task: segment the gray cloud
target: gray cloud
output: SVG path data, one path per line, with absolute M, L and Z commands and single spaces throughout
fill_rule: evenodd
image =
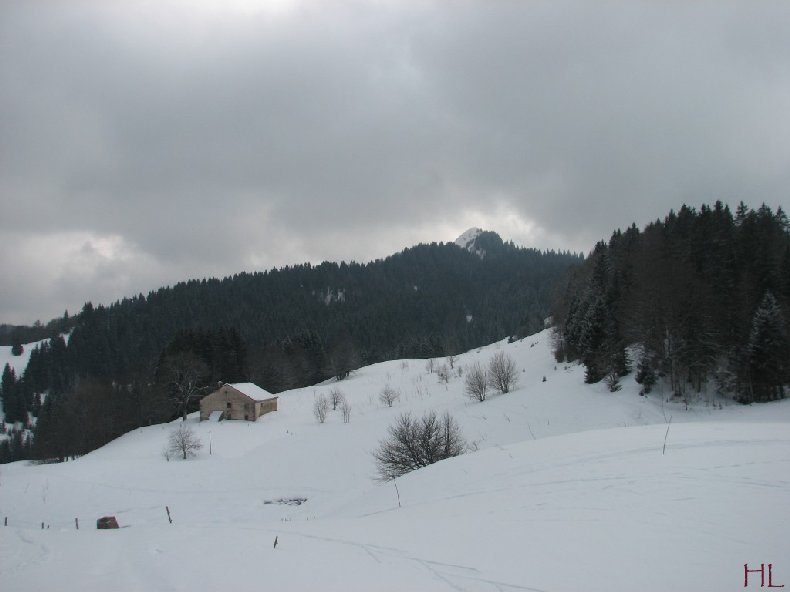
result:
M 6 2 L 0 8 L 0 230 L 2 271 L 15 279 L 0 298 L 0 321 L 28 322 L 79 307 L 84 300 L 103 302 L 180 280 L 311 260 L 372 259 L 422 240 L 451 240 L 470 225 L 486 226 L 528 246 L 585 250 L 619 226 L 647 223 L 686 202 L 695 205 L 716 200 L 788 206 L 790 135 L 790 8 L 785 2 L 589 3 L 579 1 L 514 3 L 348 2 L 281 5 L 277 11 L 259 11 L 237 0 L 223 10 L 176 2 Z M 79 251 L 83 245 L 104 245 L 104 251 Z M 58 257 L 42 255 L 55 247 Z

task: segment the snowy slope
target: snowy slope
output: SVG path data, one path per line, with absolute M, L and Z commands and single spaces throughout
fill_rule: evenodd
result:
M 162 454 L 171 425 L 139 429 L 74 462 L 40 467 L 17 463 L 0 467 L 0 514 L 10 525 L 0 529 L 0 581 L 4 590 L 75 588 L 83 590 L 261 590 L 728 590 L 743 589 L 743 564 L 774 563 L 777 584 L 790 549 L 782 518 L 790 513 L 790 407 L 786 401 L 754 407 L 731 405 L 719 409 L 700 401 L 688 411 L 657 396 L 640 397 L 632 383 L 612 395 L 602 385 L 584 386 L 580 367 L 554 366 L 546 332 L 513 344 L 499 343 L 458 357 L 455 368 L 486 360 L 498 349 L 506 350 L 521 370 L 518 390 L 478 403 L 463 397 L 463 379 L 454 373 L 449 385 L 440 384 L 422 360 L 392 361 L 362 369 L 346 381 L 281 394 L 278 411 L 255 422 L 198 423 L 195 417 L 188 419 L 206 446 L 194 460 L 167 462 Z M 371 453 L 394 419 L 405 410 L 417 413 L 450 410 L 477 451 L 406 475 L 394 485 L 377 483 Z M 339 385 L 352 405 L 351 423 L 345 425 L 338 410 L 321 426 L 312 417 L 313 398 Z M 112 513 L 125 528 L 112 532 L 93 530 L 95 519 Z M 383 407 L 376 396 L 386 383 L 401 391 L 394 408 Z M 307 498 L 300 506 L 277 501 Z M 164 506 L 170 507 L 175 522 L 168 524 Z
M 24 351 L 20 356 L 14 356 L 11 352 L 12 346 L 0 346 L 0 372 L 8 365 L 14 370 L 16 376 L 20 376 L 24 371 L 30 358 L 31 351 L 39 344 L 37 343 L 23 345 Z

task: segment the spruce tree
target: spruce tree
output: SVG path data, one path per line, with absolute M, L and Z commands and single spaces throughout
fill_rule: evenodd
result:
M 0 387 L 2 390 L 3 408 L 5 413 L 5 421 L 9 423 L 20 422 L 27 423 L 27 411 L 23 394 L 17 382 L 14 370 L 6 363 L 0 382 Z
M 762 401 L 784 398 L 784 386 L 788 381 L 788 354 L 790 350 L 784 317 L 776 299 L 771 292 L 766 292 L 760 305 L 754 313 L 747 350 L 748 358 L 749 386 L 751 400 Z

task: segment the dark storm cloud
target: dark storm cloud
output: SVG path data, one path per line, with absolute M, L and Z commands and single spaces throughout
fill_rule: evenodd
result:
M 197 3 L 10 2 L 0 7 L 0 171 L 2 266 L 16 281 L 3 290 L 0 320 L 28 321 L 80 305 L 83 300 L 106 301 L 183 279 L 310 260 L 377 258 L 420 240 L 451 240 L 470 225 L 486 226 L 530 246 L 585 250 L 619 226 L 650 221 L 685 202 L 695 205 L 717 199 L 787 206 L 790 144 L 790 9 L 785 2 L 728 3 L 554 2 L 397 2 L 277 3 L 273 12 L 236 0 L 221 10 Z

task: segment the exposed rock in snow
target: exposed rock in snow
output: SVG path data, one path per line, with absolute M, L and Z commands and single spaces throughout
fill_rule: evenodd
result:
M 455 244 L 464 249 L 471 250 L 477 237 L 484 231 L 479 228 L 470 228 L 462 234 L 455 240 Z

